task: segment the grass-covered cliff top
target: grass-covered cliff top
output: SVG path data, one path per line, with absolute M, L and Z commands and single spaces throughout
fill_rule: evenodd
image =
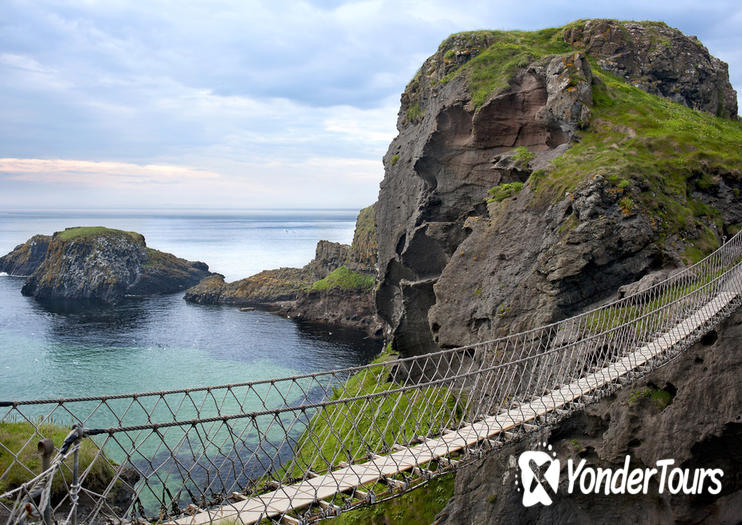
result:
M 479 108 L 491 93 L 505 88 L 515 72 L 544 56 L 568 53 L 574 50 L 563 40 L 563 28 L 549 28 L 538 31 L 478 31 L 454 34 L 441 44 L 444 64 L 453 64 L 453 68 L 447 68 L 447 73 L 440 81 L 444 83 L 459 75 L 466 75 L 473 105 Z M 472 40 L 490 45 L 478 52 L 470 47 Z M 458 57 L 465 57 L 476 52 L 475 56 L 459 67 L 455 65 Z
M 67 241 L 85 239 L 103 235 L 110 236 L 120 236 L 124 235 L 129 237 L 136 243 L 144 244 L 144 236 L 136 232 L 108 228 L 101 226 L 83 226 L 67 228 L 63 231 L 55 233 L 55 237 L 63 241 Z
M 356 221 L 353 239 L 351 246 L 351 252 L 363 252 L 367 251 L 371 248 L 376 249 L 375 218 L 375 204 L 360 210 L 359 214 Z
M 537 201 L 546 204 L 560 199 L 568 192 L 574 191 L 586 180 L 600 175 L 612 184 L 625 213 L 644 211 L 656 219 L 658 227 L 663 234 L 700 232 L 695 246 L 686 253 L 688 262 L 694 262 L 718 246 L 718 240 L 708 226 L 714 223 L 720 233 L 724 225 L 719 211 L 693 196 L 692 192 L 713 192 L 724 176 L 742 182 L 742 122 L 713 116 L 647 93 L 623 80 L 602 71 L 593 63 L 593 73 L 599 81 L 593 87 L 594 102 L 590 126 L 579 134 L 579 139 L 545 171 L 534 172 L 528 182 L 536 191 Z
M 545 169 L 534 172 L 528 183 L 536 193 L 534 204 L 547 205 L 560 200 L 596 176 L 602 176 L 612 185 L 620 208 L 627 216 L 639 212 L 651 217 L 662 237 L 672 234 L 696 240 L 685 255 L 690 263 L 716 247 L 722 231 L 730 231 L 739 225 L 723 224 L 720 211 L 701 200 L 699 193 L 713 194 L 722 179 L 742 182 L 742 124 L 738 119 L 718 117 L 711 113 L 736 115 L 727 98 L 733 94 L 731 86 L 719 79 L 705 79 L 701 73 L 697 85 L 685 83 L 682 89 L 695 89 L 704 82 L 710 83 L 706 88 L 717 91 L 717 102 L 702 98 L 703 88 L 691 95 L 683 93 L 690 106 L 706 104 L 706 112 L 698 111 L 640 89 L 657 90 L 655 84 L 665 82 L 664 89 L 680 89 L 652 68 L 653 77 L 640 77 L 642 68 L 667 67 L 681 68 L 698 62 L 698 67 L 721 67 L 697 39 L 686 36 L 662 22 L 602 20 L 579 20 L 563 26 L 535 31 L 475 31 L 452 34 L 426 62 L 408 86 L 403 99 L 409 122 L 416 122 L 426 111 L 425 97 L 435 97 L 438 87 L 462 76 L 470 96 L 472 110 L 476 111 L 494 94 L 506 88 L 517 72 L 544 57 L 584 52 L 593 72 L 593 102 L 590 119 L 566 153 L 557 158 Z M 630 81 L 601 68 L 604 58 L 617 50 L 632 52 Z M 516 191 L 509 187 L 493 187 L 491 200 L 504 200 Z M 674 47 L 690 58 L 675 63 Z M 603 53 L 604 57 L 592 56 L 593 52 Z M 717 74 L 726 75 L 722 67 Z

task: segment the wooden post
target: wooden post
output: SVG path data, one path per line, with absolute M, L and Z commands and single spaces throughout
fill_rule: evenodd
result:
M 37 449 L 42 458 L 42 472 L 49 469 L 51 457 L 54 451 L 54 445 L 51 439 L 45 438 L 47 439 L 40 440 L 37 445 Z M 44 509 L 40 509 L 42 513 L 43 522 L 47 525 L 52 525 L 51 514 L 51 501 L 49 501 Z

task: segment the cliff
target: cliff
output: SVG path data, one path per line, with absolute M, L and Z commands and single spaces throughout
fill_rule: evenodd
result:
M 0 258 L 0 271 L 15 276 L 29 276 L 39 267 L 45 258 L 48 247 L 51 240 L 51 236 L 43 235 L 35 235 L 26 242 L 15 247 L 11 252 Z
M 742 207 L 738 198 L 742 187 L 742 125 L 736 118 L 736 95 L 729 82 L 726 64 L 715 58 L 698 41 L 660 23 L 589 20 L 535 32 L 480 31 L 453 35 L 424 63 L 402 95 L 397 124 L 399 132 L 384 157 L 385 174 L 376 208 L 379 278 L 376 296 L 377 311 L 386 323 L 386 339 L 405 356 L 476 342 L 562 319 L 610 299 L 619 288 L 655 272 L 675 268 L 696 260 L 716 247 L 723 236 L 736 232 L 742 222 Z
M 357 218 L 352 245 L 348 245 L 322 240 L 318 242 L 314 259 L 302 268 L 282 268 L 264 271 L 249 277 L 228 284 L 221 275 L 213 275 L 186 291 L 185 300 L 196 304 L 224 304 L 240 306 L 260 307 L 297 320 L 331 326 L 342 326 L 360 330 L 373 337 L 381 337 L 380 323 L 376 315 L 373 295 L 377 245 L 374 221 L 375 204 L 361 210 Z
M 190 262 L 170 254 L 148 248 L 142 234 L 99 227 L 69 228 L 50 237 L 35 236 L 2 259 L 22 270 L 31 272 L 22 289 L 22 294 L 42 299 L 84 301 L 115 303 L 130 295 L 146 295 L 170 293 L 183 290 L 209 275 L 208 266 L 201 262 Z

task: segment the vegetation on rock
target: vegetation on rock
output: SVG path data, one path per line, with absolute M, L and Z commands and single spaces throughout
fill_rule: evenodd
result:
M 36 442 L 45 438 L 51 439 L 58 450 L 71 429 L 51 424 L 37 424 L 38 430 L 30 422 L 0 422 L 0 473 L 4 473 L 0 481 L 0 493 L 14 489 L 41 472 L 41 457 L 37 451 Z M 81 442 L 79 457 L 80 472 L 84 471 L 93 462 L 92 468 L 86 478 L 86 487 L 93 490 L 106 487 L 114 475 L 114 468 L 105 457 L 97 457 L 98 449 L 92 441 L 86 439 Z M 67 487 L 72 478 L 71 464 L 68 460 L 69 468 L 60 468 L 61 475 L 56 475 L 52 485 L 52 498 L 56 499 L 67 492 Z M 29 472 L 24 466 L 30 468 L 34 475 Z M 17 462 L 14 454 L 18 455 Z
M 520 182 L 514 182 L 512 183 L 507 183 L 496 186 L 489 189 L 488 192 L 492 197 L 486 201 L 489 203 L 496 202 L 500 202 L 509 197 L 516 194 L 522 190 L 524 183 Z
M 311 289 L 320 291 L 338 288 L 349 290 L 372 290 L 374 283 L 374 277 L 371 275 L 350 270 L 345 266 L 341 266 L 333 271 L 324 278 L 313 283 Z
M 390 448 L 394 443 L 406 442 L 420 435 L 425 435 L 432 430 L 436 430 L 453 415 L 454 419 L 463 417 L 462 406 L 446 387 L 437 386 L 391 394 L 345 404 L 330 405 L 323 408 L 312 418 L 308 428 L 299 440 L 293 465 L 296 470 L 293 474 L 297 476 L 306 469 L 321 471 L 327 467 L 326 462 L 332 458 L 335 462 L 364 460 L 369 450 L 380 451 L 383 443 Z M 343 384 L 334 389 L 331 399 L 353 398 L 382 392 L 402 386 L 389 380 L 391 366 L 382 366 L 364 370 L 352 376 Z M 395 355 L 389 345 L 372 363 L 384 363 L 392 360 Z M 388 424 L 383 429 L 377 425 L 382 420 Z M 331 428 L 325 424 L 329 421 L 335 421 Z
M 90 238 L 96 236 L 105 235 L 112 236 L 125 235 L 129 237 L 134 241 L 138 243 L 144 243 L 144 236 L 136 232 L 126 231 L 98 226 L 91 227 L 76 227 L 66 228 L 64 231 L 56 233 L 56 237 L 63 241 L 73 241 L 71 240 Z

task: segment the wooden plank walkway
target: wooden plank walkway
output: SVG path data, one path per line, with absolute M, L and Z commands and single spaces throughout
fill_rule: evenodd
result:
M 585 395 L 614 381 L 659 355 L 671 349 L 716 315 L 735 298 L 735 294 L 722 292 L 689 317 L 652 341 L 613 363 L 543 396 L 510 410 L 454 430 L 447 431 L 437 438 L 428 439 L 417 445 L 359 464 L 352 465 L 287 486 L 262 495 L 223 505 L 219 508 L 198 512 L 191 516 L 181 518 L 171 523 L 182 525 L 203 525 L 224 520 L 233 520 L 246 525 L 256 523 L 262 519 L 278 517 L 292 510 L 298 510 L 364 484 L 375 482 L 385 477 L 410 470 L 420 465 L 446 456 L 498 435 L 578 400 Z

